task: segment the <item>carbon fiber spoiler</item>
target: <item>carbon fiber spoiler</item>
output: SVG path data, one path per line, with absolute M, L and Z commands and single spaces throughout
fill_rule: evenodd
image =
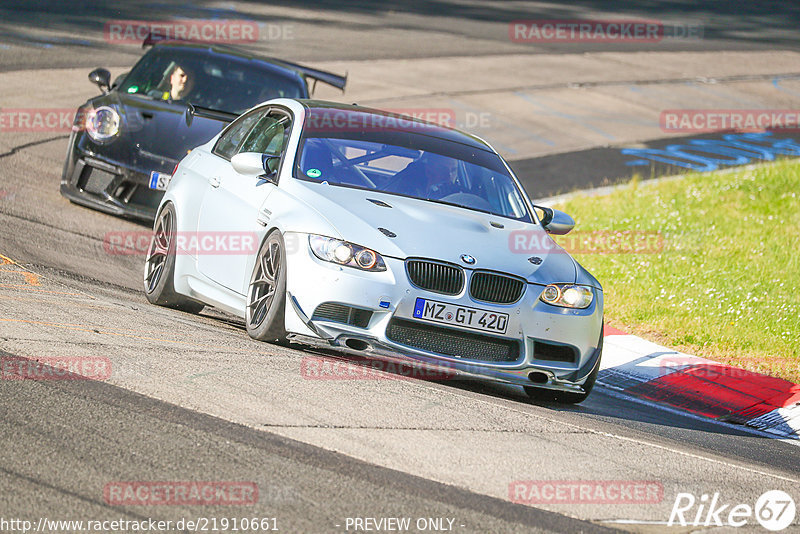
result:
M 347 81 L 347 73 L 343 76 L 293 63 L 275 58 L 270 58 L 276 61 L 298 71 L 308 78 L 325 83 L 344 91 Z

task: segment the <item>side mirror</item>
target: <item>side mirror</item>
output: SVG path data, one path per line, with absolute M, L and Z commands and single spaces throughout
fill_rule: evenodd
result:
M 103 93 L 107 93 L 110 88 L 110 73 L 107 69 L 101 68 L 97 68 L 90 73 L 88 77 L 91 82 L 95 84 L 100 88 Z
M 568 233 L 574 228 L 575 224 L 574 220 L 567 214 L 561 211 L 546 207 L 540 206 L 534 206 L 539 210 L 543 211 L 543 215 L 540 220 L 543 227 L 547 232 L 558 235 L 563 235 Z
M 254 176 L 264 176 L 265 179 L 276 184 L 277 172 L 277 167 L 280 161 L 280 156 L 273 154 L 265 154 L 254 152 L 244 152 L 234 155 L 230 161 L 235 171 L 240 174 Z

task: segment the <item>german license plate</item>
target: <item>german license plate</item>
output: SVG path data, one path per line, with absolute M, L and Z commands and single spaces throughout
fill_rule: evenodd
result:
M 422 298 L 416 298 L 413 317 L 428 322 L 445 324 L 464 327 L 480 331 L 496 333 L 505 333 L 508 325 L 508 314 L 440 302 Z
M 150 176 L 149 188 L 151 189 L 165 191 L 172 177 L 171 175 L 154 171 L 151 171 Z

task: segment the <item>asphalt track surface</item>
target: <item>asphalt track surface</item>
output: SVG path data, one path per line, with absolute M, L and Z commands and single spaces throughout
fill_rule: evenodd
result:
M 241 322 L 207 308 L 198 316 L 149 306 L 140 291 L 142 257 L 107 254 L 102 242 L 107 231 L 147 231 L 146 227 L 72 205 L 57 194 L 66 141 L 65 135 L 34 133 L 17 136 L 3 132 L 0 166 L 0 350 L 2 357 L 83 356 L 109 359 L 114 371 L 109 381 L 0 381 L 0 519 L 177 519 L 205 517 L 275 517 L 282 532 L 345 532 L 347 517 L 451 518 L 456 532 L 597 532 L 619 529 L 640 532 L 662 532 L 677 492 L 721 493 L 726 502 L 752 504 L 766 490 L 781 489 L 800 498 L 800 447 L 750 431 L 669 411 L 598 389 L 583 405 L 568 408 L 530 402 L 517 388 L 461 382 L 391 379 L 340 381 L 309 380 L 300 373 L 304 357 L 363 364 L 354 355 L 256 343 L 248 339 Z M 636 4 L 580 2 L 568 8 L 535 3 L 426 3 L 421 6 L 385 3 L 381 7 L 318 1 L 300 14 L 290 4 L 171 4 L 164 2 L 133 2 L 121 4 L 5 2 L 0 8 L 0 71 L 132 64 L 141 51 L 102 43 L 102 23 L 110 19 L 216 16 L 246 11 L 267 21 L 296 24 L 297 38 L 290 43 L 267 43 L 267 52 L 307 61 L 413 58 L 512 52 L 498 28 L 515 19 L 553 19 L 612 13 L 677 19 L 703 16 L 707 24 L 703 50 L 797 50 L 798 7 L 781 1 L 741 7 L 731 3 L 662 2 L 645 9 Z M 258 503 L 248 506 L 122 506 L 108 503 L 102 490 L 114 481 L 244 481 L 258 484 Z M 513 504 L 507 490 L 514 480 L 655 480 L 664 487 L 663 501 L 650 504 Z M 529 53 L 556 54 L 566 51 L 562 44 L 531 49 Z M 58 80 L 31 80 L 31 95 Z M 680 43 L 676 51 L 702 45 Z M 752 524 L 741 531 L 763 531 Z

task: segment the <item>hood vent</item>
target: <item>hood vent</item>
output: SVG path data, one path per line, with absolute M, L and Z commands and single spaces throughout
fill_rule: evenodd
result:
M 392 208 L 392 206 L 380 200 L 367 198 L 369 199 L 365 199 L 380 207 Z
M 388 237 L 391 238 L 395 238 L 397 235 L 393 232 L 385 228 L 379 226 L 378 230 Z

